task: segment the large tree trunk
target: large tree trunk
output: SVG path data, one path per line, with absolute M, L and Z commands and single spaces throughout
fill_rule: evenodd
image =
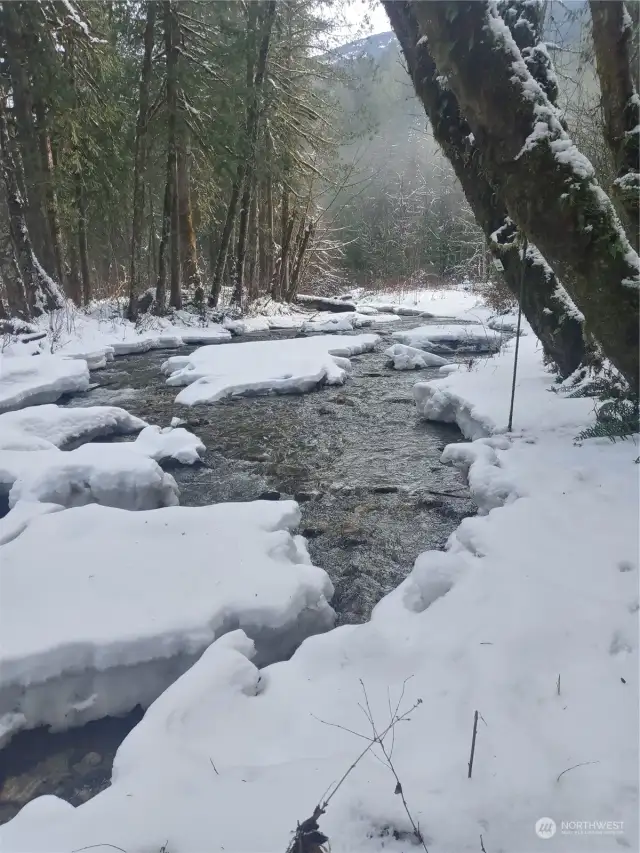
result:
M 77 237 L 79 253 L 80 268 L 82 288 L 82 300 L 84 305 L 88 305 L 91 300 L 92 294 L 92 288 L 88 254 L 87 219 L 85 191 L 82 172 L 78 167 L 75 177 L 75 193 L 77 224 Z
M 167 180 L 170 185 L 171 206 L 170 211 L 170 293 L 169 302 L 172 307 L 178 309 L 182 307 L 180 280 L 180 258 L 177 186 L 177 135 L 178 91 L 178 38 L 175 3 L 171 0 L 163 0 L 166 65 L 166 78 L 168 125 L 168 157 Z
M 5 185 L 10 227 L 11 240 L 25 295 L 29 317 L 62 307 L 65 302 L 57 285 L 44 270 L 37 259 L 32 247 L 25 216 L 24 206 L 18 183 L 18 169 L 10 148 L 5 106 L 5 94 L 0 87 L 0 147 L 3 177 Z M 18 310 L 24 313 L 24 303 L 20 291 L 20 277 L 13 282 L 13 298 Z
M 262 23 L 262 32 L 255 70 L 255 75 L 252 74 L 252 88 L 247 120 L 247 129 L 248 153 L 240 211 L 234 290 L 233 301 L 241 306 L 244 293 L 244 273 L 249 213 L 255 172 L 262 89 L 265 77 L 271 35 L 276 9 L 276 0 L 267 0 Z M 249 58 L 249 68 L 252 60 Z
M 590 0 L 593 34 L 597 69 L 601 90 L 601 99 L 605 123 L 605 136 L 612 154 L 616 171 L 616 179 L 613 186 L 614 198 L 618 203 L 628 237 L 638 252 L 640 243 L 640 99 L 636 91 L 632 74 L 631 45 L 632 23 L 621 0 Z
M 180 251 L 183 285 L 191 290 L 197 302 L 202 301 L 202 282 L 197 260 L 197 249 L 196 238 L 193 221 L 190 186 L 190 152 L 188 136 L 188 129 L 183 120 L 181 123 L 180 142 L 177 153 L 177 200 L 179 223 Z
M 41 162 L 41 171 L 44 188 L 44 195 L 49 233 L 48 238 L 53 254 L 55 273 L 61 286 L 66 290 L 66 272 L 64 262 L 64 255 L 58 203 L 54 180 L 54 162 L 50 136 L 47 124 L 47 112 L 43 102 L 39 99 L 35 104 L 35 110 L 38 127 L 38 140 Z
M 38 141 L 34 118 L 34 102 L 31 82 L 28 71 L 28 58 L 33 46 L 31 36 L 26 29 L 26 20 L 17 3 L 3 3 L 1 8 L 3 41 L 7 48 L 8 68 L 11 80 L 11 92 L 21 154 L 21 163 L 26 192 L 24 211 L 31 238 L 36 251 L 42 259 L 45 267 L 50 274 L 55 272 L 55 261 L 49 237 L 45 209 L 44 185 Z
M 505 202 L 510 216 L 556 270 L 606 355 L 635 389 L 639 381 L 638 324 L 640 261 L 625 236 L 611 202 L 595 180 L 592 165 L 571 143 L 553 106 L 530 75 L 506 25 L 486 0 L 458 2 L 413 2 L 422 34 L 427 37 L 440 74 L 445 74 L 477 141 L 483 168 Z
M 148 149 L 147 139 L 152 68 L 152 58 L 157 7 L 155 0 L 150 0 L 147 4 L 147 14 L 144 35 L 144 52 L 139 85 L 139 104 L 136 127 L 133 185 L 133 216 L 130 266 L 129 299 L 127 315 L 130 320 L 136 320 L 138 312 L 138 297 L 141 291 L 142 239 L 144 224 L 144 178 L 146 170 Z
M 163 206 L 161 230 L 161 236 L 158 255 L 158 276 L 156 286 L 156 311 L 160 316 L 166 312 L 166 286 L 167 270 L 166 258 L 169 245 L 171 228 L 171 215 L 173 203 L 172 180 L 172 168 L 173 164 L 169 154 L 167 160 L 167 170 Z
M 258 249 L 259 217 L 258 194 L 258 185 L 253 187 L 248 228 L 249 261 L 247 281 L 248 301 L 250 302 L 256 299 L 258 295 L 258 271 L 259 267 L 258 258 Z
M 522 260 L 515 238 L 517 230 L 509 221 L 506 208 L 481 168 L 479 152 L 472 140 L 470 128 L 460 112 L 456 98 L 438 79 L 438 72 L 425 40 L 420 41 L 419 27 L 410 2 L 384 2 L 393 28 L 400 42 L 416 92 L 429 118 L 435 138 L 450 161 L 478 224 L 486 235 L 488 246 L 494 258 L 502 263 L 505 282 L 515 297 L 519 298 L 521 288 Z M 585 348 L 582 319 L 549 267 L 531 247 L 528 253 L 522 308 L 524 314 L 541 342 L 546 353 L 556 364 L 561 374 L 565 377 L 575 370 L 584 358 Z
M 228 252 L 236 216 L 240 190 L 244 175 L 244 164 L 238 164 L 237 173 L 232 188 L 221 239 L 213 272 L 212 286 L 209 298 L 209 306 L 217 307 L 219 300 L 227 262 Z

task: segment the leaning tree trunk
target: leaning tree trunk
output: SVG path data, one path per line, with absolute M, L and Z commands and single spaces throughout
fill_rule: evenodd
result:
M 136 126 L 133 184 L 133 215 L 130 265 L 129 300 L 127 312 L 128 318 L 133 321 L 138 317 L 138 297 L 141 290 L 142 234 L 144 226 L 144 208 L 145 204 L 144 179 L 147 163 L 148 150 L 147 139 L 150 99 L 150 92 L 152 69 L 152 56 L 154 44 L 154 32 L 157 9 L 156 0 L 150 0 L 147 4 L 147 13 L 144 36 L 144 52 L 140 78 L 139 95 L 139 105 Z
M 606 355 L 634 389 L 639 381 L 638 324 L 640 261 L 623 232 L 611 202 L 596 181 L 591 163 L 572 145 L 555 110 L 528 71 L 506 25 L 489 2 L 468 0 L 433 2 L 412 3 L 422 32 L 428 39 L 440 74 L 445 74 L 478 143 L 482 166 L 505 202 L 510 216 L 559 274 L 575 304 L 584 313 L 589 331 L 596 337 Z
M 419 27 L 410 2 L 384 2 L 385 7 L 402 49 L 416 92 L 429 118 L 435 138 L 450 161 L 477 222 L 487 237 L 487 243 L 493 257 L 502 265 L 505 282 L 514 296 L 519 300 L 521 288 L 522 262 L 516 240 L 517 230 L 510 222 L 506 208 L 481 169 L 480 156 L 466 121 L 460 112 L 455 96 L 443 85 L 425 40 L 420 41 Z M 585 355 L 585 346 L 582 318 L 549 267 L 531 247 L 528 252 L 522 307 L 523 312 L 547 354 L 556 364 L 561 374 L 566 377 L 579 366 Z
M 244 164 L 238 164 L 236 177 L 232 186 L 230 198 L 220 243 L 213 272 L 212 285 L 208 304 L 212 307 L 217 307 L 219 300 L 227 262 L 228 252 L 235 221 L 241 186 L 244 176 Z
M 613 185 L 614 198 L 618 203 L 627 234 L 636 251 L 640 248 L 640 99 L 636 91 L 632 74 L 631 45 L 632 23 L 621 0 L 590 0 L 594 45 L 597 69 L 600 85 L 605 127 L 605 136 L 613 157 L 616 171 L 616 179 Z
M 249 148 L 240 210 L 236 264 L 236 277 L 233 298 L 234 302 L 241 306 L 244 293 L 244 273 L 248 225 L 252 191 L 255 173 L 262 89 L 265 77 L 271 35 L 276 9 L 276 0 L 268 0 L 263 17 L 261 39 L 251 91 L 246 134 Z
M 168 158 L 167 181 L 171 186 L 170 231 L 170 306 L 176 309 L 182 308 L 182 301 L 180 281 L 179 231 L 177 188 L 177 123 L 178 101 L 178 52 L 175 2 L 166 0 L 163 4 L 166 62 L 166 78 L 168 121 Z
M 5 184 L 12 246 L 24 289 L 29 317 L 63 307 L 64 300 L 57 285 L 44 270 L 37 259 L 32 247 L 25 216 L 24 205 L 18 182 L 18 170 L 10 148 L 5 106 L 6 94 L 0 88 L 0 147 L 3 177 Z M 14 284 L 17 289 L 14 294 L 15 302 L 19 310 L 24 311 L 24 302 L 19 291 L 19 278 Z

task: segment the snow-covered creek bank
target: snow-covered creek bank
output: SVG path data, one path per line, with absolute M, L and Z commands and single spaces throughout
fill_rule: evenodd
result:
M 327 570 L 337 590 L 332 602 L 340 623 L 364 622 L 374 604 L 406 576 L 419 552 L 442 547 L 451 532 L 474 509 L 459 471 L 439 463 L 443 447 L 461 437 L 456 427 L 422 421 L 416 415 L 411 389 L 416 379 L 436 375 L 436 369 L 419 373 L 391 371 L 381 345 L 376 353 L 354 357 L 352 375 L 345 386 L 326 387 L 312 394 L 247 398 L 188 408 L 175 406 L 175 389 L 166 386 L 159 369 L 167 354 L 157 351 L 118 358 L 92 377 L 99 387 L 70 401 L 70 406 L 115 404 L 155 424 L 167 425 L 175 415 L 185 419 L 187 427 L 202 439 L 207 449 L 204 466 L 171 468 L 181 489 L 181 505 L 196 506 L 224 502 L 295 496 L 303 509 L 300 530 L 307 538 L 313 563 Z M 141 716 L 135 712 L 126 718 L 102 720 L 58 735 L 36 730 L 18 734 L 3 753 L 0 820 L 5 821 L 33 797 L 52 792 L 77 805 L 108 784 L 113 756 L 121 740 Z M 402 322 L 402 329 L 418 325 L 417 319 Z

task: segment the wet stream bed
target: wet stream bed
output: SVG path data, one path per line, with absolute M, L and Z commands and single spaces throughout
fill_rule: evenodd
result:
M 187 421 L 184 426 L 198 435 L 207 448 L 202 466 L 167 466 L 180 486 L 182 506 L 198 506 L 217 502 L 295 498 L 301 506 L 302 519 L 299 530 L 307 539 L 312 561 L 327 571 L 336 589 L 332 603 L 340 624 L 366 621 L 375 603 L 404 579 L 421 551 L 441 548 L 462 519 L 476 511 L 459 471 L 439 462 L 444 445 L 463 439 L 455 426 L 423 422 L 417 416 L 411 392 L 414 382 L 436 376 L 438 370 L 392 371 L 383 355 L 386 334 L 375 352 L 352 357 L 352 373 L 344 386 L 323 387 L 309 394 L 248 397 L 189 408 L 174 404 L 178 389 L 166 387 L 159 367 L 170 353 L 157 351 L 119 358 L 92 377 L 98 386 L 85 395 L 70 400 L 70 405 L 118 405 L 156 425 L 167 426 L 175 415 Z M 52 793 L 78 805 L 108 785 L 113 757 L 120 742 L 141 717 L 139 709 L 124 718 L 102 720 L 68 732 L 51 734 L 42 730 L 19 733 L 3 751 L 0 773 L 0 823 L 7 821 L 32 797 Z M 248 335 L 236 341 L 289 337 L 293 334 Z M 402 321 L 402 329 L 421 324 L 414 319 Z

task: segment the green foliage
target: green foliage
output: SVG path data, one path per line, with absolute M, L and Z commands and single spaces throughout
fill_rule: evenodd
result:
M 584 382 L 575 390 L 567 395 L 571 397 L 590 397 L 597 398 L 599 402 L 595 408 L 596 422 L 578 435 L 575 441 L 581 441 L 591 438 L 607 438 L 614 442 L 619 439 L 626 439 L 640 432 L 640 401 L 638 395 L 631 393 L 618 376 L 609 371 L 601 370 L 599 374 Z

